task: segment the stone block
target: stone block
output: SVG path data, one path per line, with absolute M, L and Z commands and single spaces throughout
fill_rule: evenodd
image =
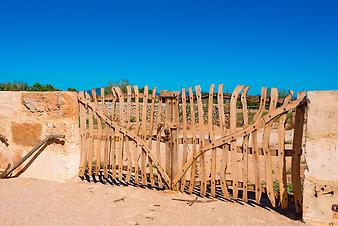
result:
M 42 125 L 39 123 L 20 123 L 12 122 L 11 125 L 11 129 L 13 140 L 13 142 L 20 145 L 29 146 L 34 146 L 40 142 L 40 140 L 42 129 Z

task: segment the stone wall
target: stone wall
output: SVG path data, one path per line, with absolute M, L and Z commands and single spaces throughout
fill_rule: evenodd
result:
M 4 142 L 0 142 L 0 172 L 6 168 L 8 163 L 12 164 L 18 161 L 36 145 L 47 136 L 56 134 L 65 135 L 65 140 L 64 144 L 56 143 L 49 144 L 38 156 L 34 161 L 21 176 L 58 181 L 62 181 L 76 176 L 78 172 L 79 160 L 80 153 L 79 144 L 78 114 L 77 93 L 73 92 L 5 92 L 0 92 L 0 134 L 4 136 L 8 139 L 8 147 Z M 17 171 L 22 170 L 21 166 Z
M 338 91 L 317 91 L 313 92 L 308 92 L 308 97 L 307 122 L 305 155 L 306 165 L 303 198 L 304 196 L 303 211 L 303 217 L 306 223 L 317 225 L 338 225 L 338 214 L 331 210 L 333 204 L 338 204 Z

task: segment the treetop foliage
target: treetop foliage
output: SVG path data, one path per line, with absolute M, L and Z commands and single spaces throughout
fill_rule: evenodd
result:
M 35 83 L 32 85 L 31 86 L 26 83 L 22 82 L 17 82 L 9 83 L 11 82 L 7 82 L 5 83 L 0 83 L 0 91 L 58 91 L 61 89 L 58 89 L 52 86 L 53 85 L 46 84 L 44 85 L 39 83 Z

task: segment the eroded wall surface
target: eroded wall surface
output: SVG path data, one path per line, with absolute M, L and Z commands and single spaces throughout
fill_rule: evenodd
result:
M 338 204 L 338 91 L 314 91 L 308 93 L 308 98 L 307 121 L 306 140 L 305 155 L 306 165 L 304 187 L 303 218 L 307 223 L 317 225 L 338 225 L 338 214 L 331 210 L 333 204 Z
M 21 176 L 35 178 L 57 181 L 62 181 L 76 176 L 78 172 L 80 150 L 79 146 L 78 111 L 77 93 L 73 92 L 6 92 L 0 92 L 0 134 L 4 136 L 8 139 L 8 146 L 0 141 L 0 171 L 4 170 L 9 162 L 13 164 L 18 161 L 36 145 L 48 135 L 65 135 L 65 144 L 54 143 L 47 146 Z M 22 170 L 21 166 L 17 171 Z

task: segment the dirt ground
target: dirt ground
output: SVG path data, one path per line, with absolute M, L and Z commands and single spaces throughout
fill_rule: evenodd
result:
M 0 225 L 116 225 L 305 225 L 299 221 L 292 220 L 270 209 L 246 204 L 228 202 L 198 197 L 204 202 L 195 202 L 191 206 L 186 202 L 172 199 L 180 199 L 195 200 L 195 196 L 182 193 L 172 193 L 131 186 L 106 185 L 99 183 L 90 183 L 77 179 L 64 183 L 49 182 L 26 178 L 0 179 Z

